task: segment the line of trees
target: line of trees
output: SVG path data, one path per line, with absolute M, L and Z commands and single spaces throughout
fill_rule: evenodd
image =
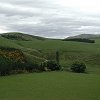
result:
M 65 39 L 62 41 L 73 41 L 80 42 L 91 43 L 95 43 L 95 40 L 88 39 L 84 38 L 75 38 L 71 39 Z

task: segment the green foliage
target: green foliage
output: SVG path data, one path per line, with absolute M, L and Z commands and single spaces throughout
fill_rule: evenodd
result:
M 56 51 L 56 58 L 57 66 L 59 66 L 59 60 L 60 54 L 59 56 L 59 51 Z
M 91 43 L 95 43 L 95 40 L 88 39 L 84 38 L 74 38 L 70 39 L 65 39 L 62 41 L 73 41 L 80 42 Z
M 44 67 L 48 67 L 46 68 L 52 70 L 50 71 L 60 70 L 60 64 L 58 67 L 58 65 L 55 61 L 49 60 L 48 60 L 42 63 L 43 68 Z
M 29 72 L 41 72 L 45 70 L 42 70 L 42 66 L 37 63 L 36 62 L 32 63 L 27 62 L 25 65 L 25 70 Z
M 4 57 L 0 56 L 0 74 L 1 76 L 8 75 L 9 75 L 12 68 L 10 61 L 10 60 Z
M 0 74 L 1 76 L 10 75 L 13 70 L 17 70 L 15 71 L 19 70 L 23 70 L 24 68 L 24 66 L 22 62 L 18 61 L 17 62 L 14 60 L 1 56 L 0 57 Z
M 71 71 L 78 73 L 84 73 L 86 70 L 86 65 L 83 63 L 78 62 L 74 62 L 71 66 L 70 70 L 71 68 Z
M 29 72 L 41 71 L 42 68 L 41 67 L 37 62 L 31 62 L 28 60 L 26 58 L 21 50 L 13 48 L 0 47 L 0 75 L 4 76 L 5 75 L 9 75 L 11 73 L 15 74 L 13 73 L 19 73 L 20 71 L 20 73 L 24 71 L 25 69 L 28 73 Z

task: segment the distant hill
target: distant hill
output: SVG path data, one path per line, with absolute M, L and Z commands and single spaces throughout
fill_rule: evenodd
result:
M 33 39 L 44 40 L 45 40 L 45 38 L 37 36 L 26 34 L 18 32 L 8 32 L 10 33 L 5 33 L 1 34 L 1 37 L 7 38 L 8 39 L 17 40 L 30 41 Z
M 62 40 L 65 41 L 71 41 L 80 42 L 91 43 L 95 43 L 95 39 L 99 39 L 100 38 L 100 34 L 79 34 L 81 35 L 72 36 L 68 37 Z
M 65 39 L 72 39 L 75 38 L 73 39 L 78 38 L 82 38 L 91 39 L 96 38 L 100 38 L 100 34 L 79 34 L 81 35 L 71 36 Z

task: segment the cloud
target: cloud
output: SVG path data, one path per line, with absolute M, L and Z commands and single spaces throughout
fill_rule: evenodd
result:
M 84 33 L 93 34 L 95 33 L 100 34 L 100 27 L 99 29 L 100 23 L 100 12 L 99 14 L 100 7 L 98 6 L 99 2 L 98 0 L 95 0 L 95 3 L 94 0 L 89 5 L 90 0 L 83 0 L 85 1 L 79 0 L 74 0 L 76 1 L 70 0 L 71 1 L 67 0 L 0 0 L 0 33 L 5 32 L 15 31 L 24 32 L 30 34 L 43 36 L 48 37 L 58 38 L 62 38 L 73 35 L 80 34 Z

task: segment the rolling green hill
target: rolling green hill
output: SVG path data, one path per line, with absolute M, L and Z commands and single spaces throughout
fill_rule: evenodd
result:
M 38 63 L 42 62 L 47 59 L 55 59 L 55 54 L 57 50 L 60 52 L 60 62 L 61 66 L 66 67 L 64 68 L 69 67 L 70 64 L 74 61 L 76 61 L 85 62 L 87 66 L 87 74 L 73 73 L 67 71 L 51 72 L 38 73 L 17 75 L 13 75 L 4 77 L 0 77 L 0 100 L 100 100 L 100 94 L 99 96 L 100 90 L 100 63 L 100 38 L 96 38 L 94 43 L 87 43 L 71 41 L 65 41 L 53 39 L 47 39 L 43 40 L 35 38 L 31 38 L 31 40 L 25 41 L 27 40 L 19 39 L 15 39 L 7 38 L 1 35 L 0 38 L 0 47 L 7 48 L 15 48 L 15 50 L 19 50 L 19 53 L 22 53 L 26 59 L 24 60 L 28 60 L 30 62 L 34 62 L 34 61 Z M 9 57 L 7 53 L 7 51 L 5 55 Z M 4 53 L 1 49 L 1 54 Z M 27 37 L 26 33 L 25 37 Z M 24 34 L 22 34 L 23 36 L 24 37 Z
M 82 61 L 89 65 L 94 65 L 99 66 L 100 64 L 100 39 L 95 39 L 96 43 L 93 44 L 87 43 L 74 42 L 68 41 L 64 41 L 53 39 L 55 40 L 51 39 L 46 39 L 43 41 L 42 39 L 34 38 L 32 36 L 31 41 L 18 40 L 14 39 L 13 40 L 11 39 L 5 38 L 5 37 L 1 35 L 0 38 L 0 46 L 9 47 L 18 48 L 16 49 L 21 49 L 25 55 L 31 59 L 31 60 L 42 61 L 45 59 L 55 59 L 55 54 L 56 50 L 59 50 L 60 54 L 60 60 L 61 58 L 60 63 L 64 66 L 66 66 L 72 62 L 77 60 Z M 19 35 L 20 34 L 24 37 L 28 37 L 29 35 L 20 33 L 15 33 Z M 10 35 L 12 34 L 16 36 L 14 32 L 14 34 L 12 33 L 5 33 Z M 4 33 L 3 35 L 5 35 Z
M 30 41 L 33 39 L 43 40 L 47 39 L 42 37 L 30 35 L 29 34 L 25 34 L 18 32 L 10 32 L 8 33 L 1 34 L 1 38 L 2 37 L 13 40 L 17 40 Z
M 84 38 L 89 39 L 96 38 L 100 38 L 100 34 L 79 34 L 81 35 L 72 36 L 68 37 L 68 39 L 72 39 L 75 38 L 73 39 L 78 38 Z

